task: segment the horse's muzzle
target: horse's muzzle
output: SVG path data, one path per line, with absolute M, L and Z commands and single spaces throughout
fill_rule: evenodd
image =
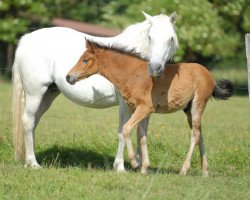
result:
M 148 67 L 148 71 L 151 77 L 159 77 L 163 75 L 164 69 L 163 65 L 159 63 L 153 63 L 149 62 Z

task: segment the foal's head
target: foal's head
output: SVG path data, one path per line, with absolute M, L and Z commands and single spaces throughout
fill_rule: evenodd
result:
M 98 49 L 97 44 L 91 42 L 87 40 L 86 42 L 86 46 L 87 48 L 76 64 L 68 73 L 66 77 L 67 82 L 71 84 L 75 84 L 76 82 L 81 80 L 87 78 L 92 75 L 98 73 L 99 69 L 98 68 L 98 59 L 97 61 Z

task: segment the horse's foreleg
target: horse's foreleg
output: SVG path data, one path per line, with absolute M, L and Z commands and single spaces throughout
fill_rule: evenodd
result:
M 148 173 L 149 161 L 147 145 L 147 134 L 149 119 L 151 117 L 146 117 L 143 121 L 139 122 L 137 129 L 137 153 L 139 157 L 138 160 L 138 162 L 141 167 L 141 172 L 145 174 L 147 174 Z
M 138 167 L 138 163 L 136 159 L 136 155 L 134 152 L 134 151 L 131 138 L 131 133 L 133 128 L 142 120 L 150 114 L 151 114 L 150 110 L 146 107 L 140 107 L 138 106 L 133 114 L 126 124 L 124 125 L 123 130 L 123 134 L 127 148 L 128 154 L 128 158 L 130 159 L 132 168 L 136 168 Z M 143 159 L 146 158 L 142 156 L 142 164 L 145 161 Z
M 124 124 L 128 121 L 132 114 L 132 112 L 128 106 L 125 103 L 121 97 L 119 100 L 119 124 L 118 137 L 119 145 L 118 143 L 118 148 L 115 160 L 113 165 L 115 170 L 119 172 L 125 171 L 124 165 L 124 161 L 123 157 L 124 155 L 125 141 L 124 137 L 122 133 L 122 131 Z

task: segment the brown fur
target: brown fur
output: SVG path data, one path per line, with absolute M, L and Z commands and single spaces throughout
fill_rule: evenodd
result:
M 135 112 L 123 128 L 123 134 L 125 138 L 129 156 L 132 166 L 137 166 L 135 155 L 130 137 L 131 131 L 136 124 L 154 112 L 161 113 L 171 113 L 180 110 L 185 110 L 190 127 L 192 130 L 192 140 L 188 155 L 182 167 L 181 174 L 185 175 L 190 167 L 190 163 L 194 148 L 198 143 L 200 151 L 203 175 L 208 176 L 208 168 L 201 131 L 201 117 L 207 102 L 215 89 L 216 83 L 208 70 L 204 67 L 195 63 L 183 63 L 166 65 L 165 71 L 162 77 L 158 78 L 152 78 L 147 72 L 147 62 L 135 56 L 131 56 L 130 53 L 116 51 L 114 48 L 110 49 L 91 42 L 87 41 L 87 51 L 81 57 L 75 66 L 69 71 L 68 76 L 77 76 L 77 81 L 96 73 L 103 75 L 117 87 L 125 101 Z M 149 164 L 147 157 L 147 148 L 142 146 L 142 172 L 146 172 Z M 142 143 L 145 145 L 147 139 Z

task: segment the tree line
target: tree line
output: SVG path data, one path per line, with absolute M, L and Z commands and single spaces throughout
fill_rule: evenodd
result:
M 15 45 L 22 34 L 32 31 L 39 28 L 48 26 L 53 17 L 59 17 L 98 24 L 108 27 L 123 29 L 130 24 L 145 20 L 141 12 L 142 10 L 152 15 L 156 15 L 160 13 L 169 15 L 176 10 L 178 16 L 176 26 L 180 47 L 175 56 L 173 61 L 185 61 L 208 62 L 214 63 L 223 59 L 234 60 L 241 56 L 245 47 L 243 46 L 245 33 L 250 32 L 250 5 L 248 0 L 239 0 L 235 1 L 221 0 L 190 0 L 186 1 L 176 0 L 118 0 L 120 1 L 108 0 L 97 1 L 89 0 L 11 0 L 13 1 L 4 0 L 0 2 L 0 46 L 0 51 L 5 44 Z

